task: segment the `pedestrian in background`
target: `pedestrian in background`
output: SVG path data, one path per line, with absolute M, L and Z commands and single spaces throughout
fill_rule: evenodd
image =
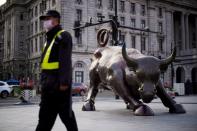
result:
M 66 127 L 68 131 L 78 131 L 78 129 L 74 113 L 72 109 L 71 84 L 72 86 L 72 65 L 71 61 L 72 45 L 72 38 L 70 34 L 61 28 L 60 23 L 60 13 L 55 10 L 49 10 L 46 14 L 40 17 L 43 22 L 44 27 L 46 31 L 47 40 L 44 46 L 42 55 L 41 60 L 41 67 L 42 71 L 41 76 L 41 85 L 42 83 L 41 92 L 41 99 L 39 115 L 39 121 L 37 126 L 36 131 L 51 131 L 56 119 L 57 115 L 59 115 L 62 121 Z

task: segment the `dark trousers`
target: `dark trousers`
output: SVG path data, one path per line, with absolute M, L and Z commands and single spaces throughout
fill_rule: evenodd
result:
M 73 110 L 72 112 L 72 108 L 71 95 L 70 90 L 64 91 L 59 91 L 59 83 L 57 79 L 58 77 L 51 75 L 46 75 L 42 81 L 42 90 L 40 107 L 39 116 L 39 121 L 37 126 L 36 131 L 51 131 L 52 128 L 55 122 L 57 115 L 59 115 L 61 120 L 64 124 L 66 127 L 68 131 L 78 131 L 77 123 L 75 117 Z

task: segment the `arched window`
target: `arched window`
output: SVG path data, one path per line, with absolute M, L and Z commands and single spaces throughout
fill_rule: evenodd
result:
M 79 68 L 83 68 L 83 64 L 79 62 L 77 62 L 75 66 L 75 67 Z

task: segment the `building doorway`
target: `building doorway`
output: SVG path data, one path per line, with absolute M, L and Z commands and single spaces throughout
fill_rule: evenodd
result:
M 192 82 L 193 93 L 196 94 L 197 94 L 197 67 L 193 68 L 191 72 Z
M 185 71 L 183 67 L 178 67 L 176 71 L 176 83 L 185 83 Z

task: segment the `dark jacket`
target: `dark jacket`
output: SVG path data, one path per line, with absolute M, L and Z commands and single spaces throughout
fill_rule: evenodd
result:
M 53 70 L 42 70 L 42 73 L 46 73 L 45 74 L 49 73 L 49 74 L 53 73 L 59 77 L 60 86 L 61 85 L 66 85 L 70 87 L 72 82 L 72 39 L 71 34 L 65 31 L 58 37 L 57 37 L 53 46 L 51 52 L 49 59 L 49 62 L 55 62 L 59 61 L 59 69 Z M 46 33 L 47 39 L 47 44 L 44 50 L 41 59 L 41 63 L 43 60 L 43 58 L 53 38 L 56 34 L 58 31 L 62 30 L 61 26 L 59 25 L 58 25 Z

